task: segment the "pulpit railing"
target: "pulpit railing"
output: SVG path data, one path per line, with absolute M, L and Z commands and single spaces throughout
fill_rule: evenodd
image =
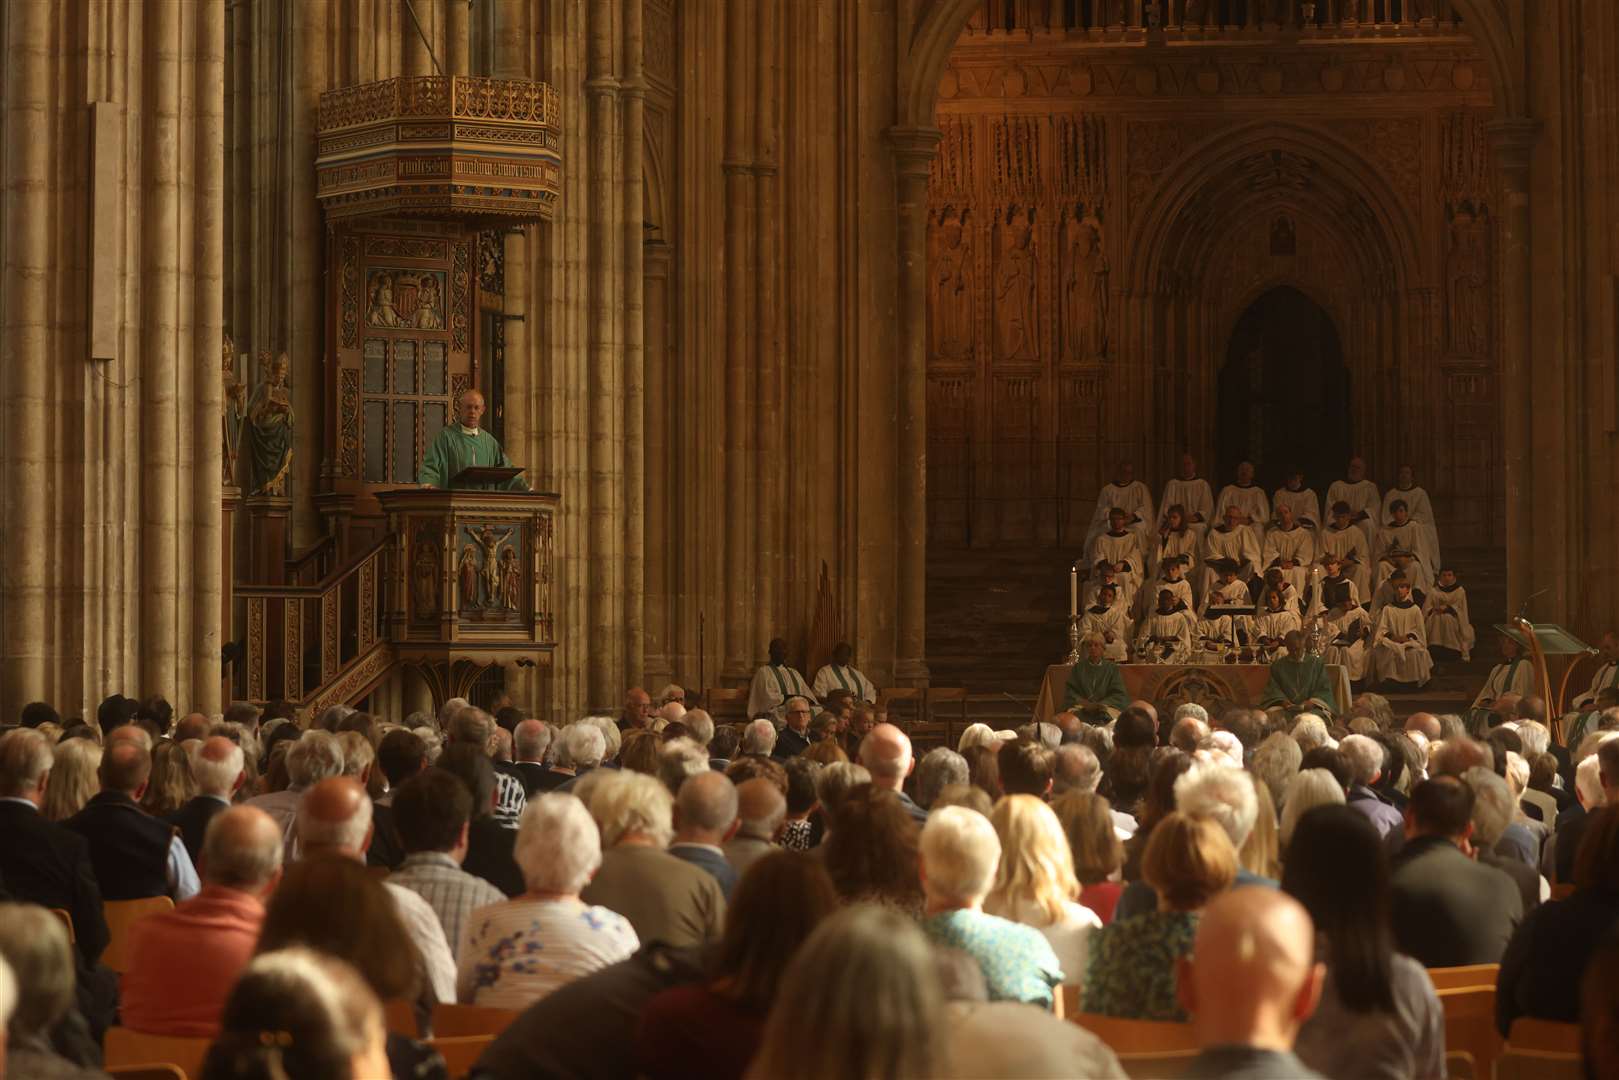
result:
M 234 595 L 244 630 L 244 652 L 238 691 L 249 701 L 286 700 L 302 707 L 320 708 L 362 696 L 385 674 L 393 661 L 392 649 L 384 632 L 384 577 L 387 552 L 394 538 L 389 534 L 314 585 L 238 586 Z
M 1102 41 L 1130 41 L 1156 31 L 1202 39 L 1241 39 L 1305 33 L 1377 38 L 1424 36 L 1454 32 L 1462 21 L 1452 0 L 983 0 L 983 8 L 972 15 L 966 31 L 968 36 L 1018 34 L 1078 34 Z

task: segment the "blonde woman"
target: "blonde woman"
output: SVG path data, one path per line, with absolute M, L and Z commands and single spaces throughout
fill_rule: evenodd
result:
M 55 822 L 63 821 L 77 813 L 99 792 L 100 786 L 97 774 L 102 755 L 102 747 L 87 738 L 73 738 L 59 744 L 54 749 L 54 760 L 47 783 L 43 813 L 48 820 Z
M 1077 902 L 1082 890 L 1075 873 L 1071 850 L 1059 819 L 1049 806 L 1032 795 L 1014 795 L 1001 799 L 989 817 L 1001 842 L 1001 854 L 994 883 L 984 903 L 985 912 L 1038 929 L 1048 939 L 1061 964 L 1065 985 L 1081 985 L 1087 962 L 1089 935 L 1103 924 L 1097 913 Z
M 1278 820 L 1268 783 L 1254 783 L 1258 809 L 1253 828 L 1239 851 L 1239 861 L 1242 868 L 1252 874 L 1273 880 L 1279 880 L 1281 875 L 1279 855 L 1279 833 Z
M 151 774 L 145 794 L 141 801 L 142 807 L 154 817 L 163 817 L 176 812 L 196 794 L 196 785 L 191 775 L 189 758 L 181 744 L 165 739 L 153 748 Z
M 1325 769 L 1306 769 L 1294 776 L 1287 785 L 1280 822 L 1280 848 L 1282 859 L 1285 863 L 1287 849 L 1298 822 L 1305 812 L 1320 805 L 1343 804 L 1347 801 L 1344 791 L 1332 773 Z

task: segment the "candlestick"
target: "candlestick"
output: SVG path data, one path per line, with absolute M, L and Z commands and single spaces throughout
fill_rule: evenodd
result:
M 1079 578 L 1077 562 L 1071 566 L 1070 575 L 1070 619 L 1078 616 L 1079 600 Z

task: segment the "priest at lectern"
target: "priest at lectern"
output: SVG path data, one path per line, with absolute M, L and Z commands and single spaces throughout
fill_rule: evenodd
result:
M 485 407 L 483 396 L 474 388 L 462 393 L 456 407 L 456 423 L 449 424 L 440 431 L 426 451 L 418 475 L 419 485 L 429 488 L 450 488 L 462 470 L 477 467 L 512 467 L 498 441 L 479 426 Z M 514 476 L 489 486 L 506 490 L 529 490 L 529 485 L 521 476 Z

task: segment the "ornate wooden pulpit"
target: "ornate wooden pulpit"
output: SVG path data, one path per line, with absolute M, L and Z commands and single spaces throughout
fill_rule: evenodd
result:
M 392 536 L 388 572 L 386 626 L 398 660 L 419 669 L 440 704 L 452 696 L 464 696 L 480 672 L 492 665 L 548 665 L 556 642 L 550 596 L 556 495 L 516 491 L 403 488 L 377 492 Z

